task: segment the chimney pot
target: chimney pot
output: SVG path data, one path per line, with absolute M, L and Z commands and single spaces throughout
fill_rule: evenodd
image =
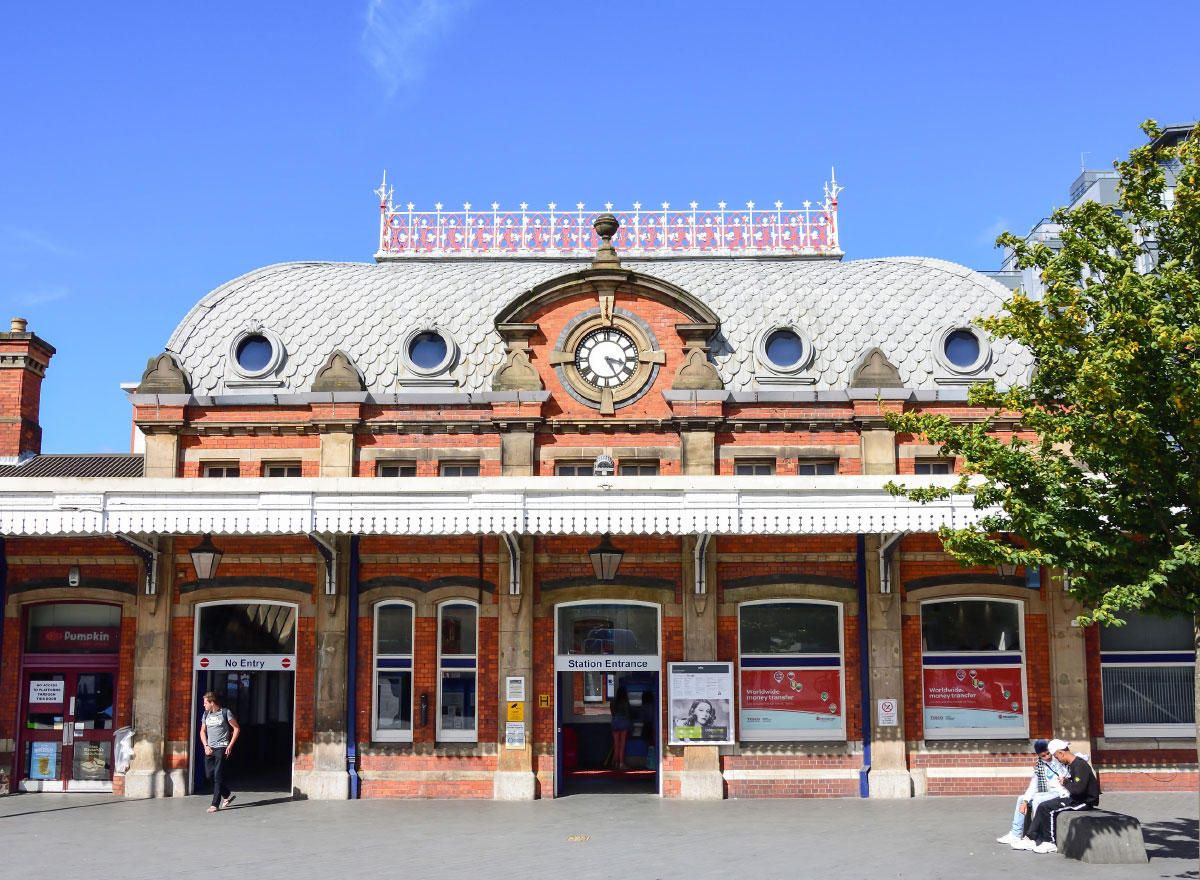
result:
M 11 332 L 20 333 L 26 332 L 27 324 L 27 320 L 23 318 L 13 318 L 11 321 Z

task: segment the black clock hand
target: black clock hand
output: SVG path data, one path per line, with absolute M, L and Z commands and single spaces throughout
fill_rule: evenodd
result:
M 624 360 L 606 356 L 605 360 L 613 371 L 612 375 L 614 376 L 618 375 L 624 364 Z

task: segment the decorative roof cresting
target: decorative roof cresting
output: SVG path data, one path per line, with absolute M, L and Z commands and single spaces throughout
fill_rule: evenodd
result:
M 824 185 L 824 200 L 817 204 L 805 200 L 799 209 L 785 209 L 780 201 L 765 209 L 747 201 L 745 209 L 729 207 L 720 201 L 715 209 L 702 209 L 694 201 L 685 209 L 672 209 L 666 201 L 657 209 L 645 209 L 636 201 L 632 210 L 614 213 L 620 226 L 611 243 L 627 257 L 682 256 L 758 256 L 841 257 L 837 213 L 839 187 L 831 171 L 831 181 Z M 606 203 L 604 212 L 587 210 L 582 202 L 563 211 L 552 201 L 545 210 L 533 209 L 523 202 L 518 210 L 503 210 L 494 201 L 488 210 L 478 210 L 465 202 L 461 210 L 448 210 L 439 202 L 433 211 L 417 211 L 411 202 L 398 208 L 393 203 L 393 188 L 388 186 L 385 172 L 381 186 L 375 192 L 380 198 L 379 261 L 410 258 L 481 256 L 512 257 L 591 257 L 602 243 L 592 224 L 600 215 L 614 212 L 612 203 Z

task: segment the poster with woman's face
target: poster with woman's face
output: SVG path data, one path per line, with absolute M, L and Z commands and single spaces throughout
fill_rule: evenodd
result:
M 733 706 L 733 675 L 731 663 L 671 663 L 669 667 L 669 704 L 671 716 L 671 744 L 703 743 L 710 744 L 729 744 L 735 740 L 732 720 Z

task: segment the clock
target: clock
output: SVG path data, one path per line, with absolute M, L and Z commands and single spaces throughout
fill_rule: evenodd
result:
M 575 352 L 574 362 L 579 374 L 589 385 L 601 389 L 613 389 L 629 381 L 639 367 L 639 354 L 637 346 L 632 337 L 620 330 L 610 327 L 604 327 L 587 333 L 579 342 Z

